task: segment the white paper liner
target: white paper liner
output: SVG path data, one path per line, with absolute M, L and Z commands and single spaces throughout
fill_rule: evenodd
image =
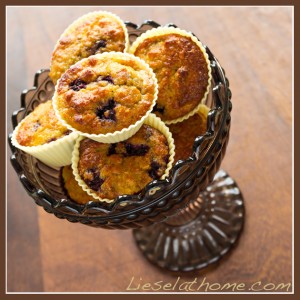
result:
M 105 52 L 105 53 L 93 55 L 99 59 L 110 57 L 117 57 L 134 59 L 136 61 L 142 66 L 142 68 L 149 72 L 154 82 L 154 89 L 155 87 L 154 97 L 153 101 L 149 109 L 142 118 L 135 123 L 130 125 L 130 126 L 114 132 L 105 134 L 92 134 L 80 131 L 68 124 L 61 116 L 59 110 L 57 106 L 57 89 L 60 80 L 58 80 L 53 98 L 53 107 L 57 117 L 61 123 L 69 129 L 81 135 L 102 143 L 115 143 L 120 142 L 129 138 L 137 132 L 151 112 L 156 102 L 158 94 L 158 86 L 156 77 L 153 71 L 145 61 L 131 54 L 119 52 Z M 91 56 L 80 61 L 81 62 L 90 59 Z
M 178 28 L 168 27 L 157 27 L 159 28 L 154 28 L 147 31 L 141 35 L 135 40 L 131 46 L 128 51 L 129 53 L 134 54 L 139 44 L 146 39 L 152 37 L 158 36 L 162 36 L 168 34 L 178 34 L 183 36 L 188 37 L 200 48 L 203 54 L 207 64 L 208 70 L 208 82 L 207 87 L 205 93 L 200 101 L 199 99 L 199 104 L 191 111 L 187 114 L 179 118 L 172 120 L 163 120 L 167 125 L 172 124 L 186 120 L 197 112 L 202 104 L 204 103 L 209 93 L 210 89 L 212 76 L 211 73 L 210 61 L 205 49 L 200 41 L 192 34 L 184 30 Z
M 66 28 L 57 41 L 53 50 L 52 52 L 53 54 L 59 44 L 61 39 L 70 31 L 71 31 L 78 26 L 77 25 L 81 23 L 83 19 L 88 19 L 90 16 L 95 15 L 106 15 L 110 16 L 116 20 L 120 24 L 123 29 L 125 36 L 125 46 L 123 51 L 124 53 L 128 52 L 129 47 L 130 47 L 128 30 L 125 24 L 121 18 L 115 14 L 112 13 L 107 11 L 95 11 L 86 14 L 78 18 Z M 52 65 L 52 59 L 51 61 L 51 67 Z
M 164 179 L 169 176 L 169 173 L 174 163 L 175 149 L 174 141 L 171 133 L 169 129 L 161 119 L 154 114 L 150 114 L 144 123 L 158 130 L 164 134 L 167 139 L 169 148 L 169 161 L 166 169 L 164 173 L 160 179 Z M 101 202 L 105 202 L 110 203 L 114 201 L 114 199 L 108 199 L 99 197 L 96 192 L 89 188 L 87 184 L 82 180 L 78 172 L 79 150 L 80 143 L 84 138 L 84 136 L 79 136 L 76 141 L 72 155 L 72 168 L 75 179 L 85 192 L 86 192 L 96 200 Z
M 40 145 L 36 146 L 24 146 L 19 144 L 16 138 L 17 133 L 22 123 L 26 121 L 23 119 L 13 131 L 12 140 L 12 144 L 17 148 L 35 157 L 47 165 L 51 166 L 56 168 L 71 164 L 71 160 L 73 148 L 78 135 L 76 132 L 72 132 L 69 134 L 61 137 L 54 141 Z

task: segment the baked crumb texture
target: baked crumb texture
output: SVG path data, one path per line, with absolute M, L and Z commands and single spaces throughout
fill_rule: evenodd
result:
M 59 81 L 54 98 L 55 103 L 58 113 L 63 120 L 74 129 L 86 134 L 105 134 L 120 131 L 141 120 L 146 114 L 150 112 L 155 102 L 157 95 L 157 84 L 155 76 L 151 69 L 141 60 L 129 54 L 111 52 L 92 56 L 79 62 L 66 71 Z
M 79 153 L 78 172 L 81 178 L 91 190 L 97 194 L 101 199 L 113 199 L 118 196 L 125 194 L 136 194 L 142 190 L 147 184 L 153 180 L 158 179 L 165 173 L 169 159 L 169 148 L 167 138 L 158 130 L 148 125 L 144 124 L 135 135 L 123 142 L 112 144 L 106 144 L 97 142 L 86 138 L 81 141 L 79 149 Z
M 159 91 L 157 103 L 152 111 L 164 121 L 171 121 L 183 117 L 197 107 L 205 95 L 209 82 L 209 71 L 207 61 L 200 47 L 190 37 L 181 35 L 176 33 L 169 33 L 163 34 L 163 29 L 159 28 L 159 35 L 155 36 L 155 30 L 152 30 L 152 35 L 143 39 L 141 35 L 140 42 L 133 46 L 133 54 L 143 59 L 148 63 L 155 73 L 158 81 Z
M 207 129 L 207 117 L 209 110 L 209 108 L 203 105 L 199 112 L 187 119 L 182 122 L 174 124 L 169 125 L 170 131 L 174 140 L 175 148 L 175 155 L 174 162 L 180 160 L 184 160 L 188 158 L 192 155 L 192 150 L 195 138 L 206 133 Z
M 113 51 L 122 52 L 126 50 L 127 38 L 127 30 L 122 20 L 114 14 L 106 12 L 99 11 L 87 14 L 81 17 L 71 24 L 60 37 L 56 45 L 52 54 L 50 72 L 49 76 L 55 84 L 61 76 L 70 66 L 84 58 L 100 53 Z
M 87 194 L 78 184 L 73 174 L 72 169 L 70 164 L 69 166 L 67 166 L 63 167 L 62 171 L 62 175 L 64 183 L 64 186 L 68 194 L 71 199 L 79 204 L 85 204 L 90 201 L 95 201 L 95 199 Z
M 51 100 L 41 103 L 27 116 L 25 120 L 20 126 L 16 134 L 16 139 L 19 144 L 23 146 L 36 146 L 46 144 L 55 141 L 63 136 L 67 135 L 71 132 L 65 126 L 60 123 L 54 111 Z

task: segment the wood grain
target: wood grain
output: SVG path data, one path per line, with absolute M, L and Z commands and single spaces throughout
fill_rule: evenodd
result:
M 292 197 L 292 8 L 286 7 L 107 7 L 103 9 L 118 14 L 121 18 L 138 24 L 147 19 L 151 19 L 163 24 L 173 22 L 182 28 L 193 32 L 210 48 L 222 64 L 230 81 L 233 97 L 233 105 L 231 137 L 226 157 L 222 166 L 238 182 L 246 201 L 246 220 L 244 232 L 236 249 L 217 266 L 205 271 L 181 276 L 181 280 L 206 277 L 208 282 L 242 282 L 249 284 L 259 281 L 263 283 L 287 283 L 292 281 Z M 141 278 L 145 282 L 153 282 L 161 280 L 175 282 L 177 274 L 170 274 L 149 264 L 136 247 L 130 231 L 111 231 L 93 228 L 60 220 L 38 208 L 23 190 L 14 171 L 8 163 L 7 237 L 8 247 L 8 291 L 82 292 L 125 291 L 132 277 Z M 9 7 L 7 15 L 7 96 L 8 117 L 19 107 L 19 96 L 22 90 L 32 86 L 34 73 L 39 69 L 48 67 L 52 50 L 57 39 L 68 24 L 83 14 L 100 7 Z M 9 123 L 8 132 L 12 131 Z

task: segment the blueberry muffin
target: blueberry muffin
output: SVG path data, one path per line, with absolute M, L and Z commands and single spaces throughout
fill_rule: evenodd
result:
M 199 106 L 206 97 L 210 88 L 211 72 L 209 60 L 204 48 L 197 38 L 191 34 L 177 28 L 167 28 L 162 27 L 150 30 L 140 36 L 132 45 L 129 52 L 145 60 L 155 72 L 158 81 L 159 89 L 158 99 L 153 111 L 158 116 L 168 124 L 177 122 L 187 118 L 197 112 Z
M 28 115 L 23 119 L 15 129 L 12 136 L 12 142 L 14 146 L 29 154 L 30 154 L 37 158 L 46 164 L 55 167 L 60 167 L 71 163 L 71 156 L 74 144 L 77 137 L 77 133 L 73 132 L 63 125 L 58 119 L 53 108 L 52 101 L 48 100 L 47 102 L 41 103 Z
M 71 165 L 62 168 L 62 174 L 64 185 L 69 197 L 75 202 L 79 204 L 85 204 L 90 201 L 96 201 L 93 197 L 89 195 L 80 187 L 75 179 L 74 174 L 73 176 Z
M 36 146 L 41 145 L 52 142 L 66 135 L 70 134 L 71 131 L 62 124 L 57 118 L 52 106 L 52 102 L 53 101 L 49 100 L 45 102 L 40 104 L 35 108 L 33 112 L 28 115 L 24 121 L 20 126 L 16 134 L 16 139 L 20 145 L 25 146 Z
M 138 58 L 132 55 L 123 53 L 111 52 L 91 56 L 78 62 L 65 72 L 57 84 L 55 93 L 53 98 L 54 104 L 54 108 L 61 121 L 70 129 L 77 131 L 81 134 L 93 139 L 104 142 L 101 138 L 107 134 L 119 134 L 124 129 L 137 129 L 131 135 L 137 131 L 154 106 L 157 96 L 157 82 L 154 74 L 147 64 Z M 124 140 L 130 136 L 124 136 Z M 96 139 L 100 136 L 100 140 Z
M 75 177 L 79 184 L 88 194 L 101 201 L 111 202 L 115 197 L 125 194 L 137 194 L 152 180 L 164 179 L 168 174 L 173 162 L 174 154 L 174 145 L 172 137 L 169 130 L 159 118 L 151 115 L 152 121 L 147 120 L 141 127 L 136 134 L 124 141 L 117 143 L 110 144 L 106 143 L 100 143 L 90 139 L 80 137 L 77 141 L 74 149 L 72 161 L 72 166 Z
M 56 45 L 51 58 L 50 78 L 56 83 L 63 73 L 72 65 L 82 59 L 95 54 L 112 51 L 121 52 L 126 51 L 128 44 L 128 35 L 127 30 L 122 20 L 117 16 L 109 12 L 97 11 L 82 16 L 70 25 L 64 32 L 59 39 Z
M 175 155 L 174 162 L 180 160 L 184 160 L 190 157 L 192 150 L 195 138 L 205 134 L 207 130 L 207 117 L 209 110 L 208 106 L 202 105 L 196 114 L 181 122 L 174 124 L 169 125 L 170 131 L 174 140 L 175 148 Z

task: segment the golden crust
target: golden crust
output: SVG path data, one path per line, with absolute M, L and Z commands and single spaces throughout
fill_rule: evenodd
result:
M 206 59 L 203 53 L 199 47 L 190 37 L 181 35 L 177 33 L 168 33 L 156 36 L 153 29 L 153 35 L 142 40 L 136 47 L 133 54 L 145 60 L 155 72 L 158 82 L 159 88 L 159 92 L 156 106 L 154 110 L 155 114 L 165 121 L 177 119 L 187 114 L 195 108 L 200 103 L 206 92 L 209 80 L 209 72 Z
M 80 204 L 85 204 L 90 201 L 95 201 L 95 199 L 87 194 L 78 184 L 72 172 L 72 169 L 70 164 L 69 166 L 67 166 L 63 167 L 62 171 L 62 175 L 64 182 L 64 186 L 70 198 L 74 201 Z
M 127 31 L 125 26 L 121 19 L 110 13 L 100 11 L 87 14 L 78 19 L 67 28 L 58 41 L 52 54 L 50 72 L 49 76 L 53 80 L 54 84 L 68 68 L 75 63 L 80 60 L 94 54 L 113 51 L 118 51 L 122 52 L 126 49 Z
M 109 144 L 99 143 L 89 139 L 85 139 L 81 141 L 79 151 L 78 173 L 84 182 L 101 198 L 113 199 L 119 195 L 128 194 L 135 194 L 139 192 L 150 182 L 154 179 L 159 179 L 164 173 L 167 167 L 169 156 L 169 150 L 167 138 L 158 130 L 147 125 L 142 125 L 141 129 L 133 136 L 126 141 L 114 144 Z
M 36 146 L 45 144 L 54 141 L 63 136 L 70 133 L 68 129 L 60 123 L 56 116 L 52 105 L 52 101 L 48 100 L 47 102 L 39 104 L 26 118 L 19 128 L 16 134 L 16 139 L 19 144 L 23 146 Z
M 203 105 L 199 112 L 187 119 L 182 122 L 174 124 L 169 125 L 169 128 L 172 134 L 174 140 L 175 148 L 175 155 L 174 162 L 187 159 L 192 153 L 192 148 L 196 137 L 205 134 L 207 130 L 207 117 L 209 110 L 206 106 Z
M 109 53 L 109 56 L 104 54 L 92 56 L 77 63 L 67 70 L 61 78 L 58 83 L 54 100 L 56 104 L 56 108 L 61 118 L 73 128 L 79 131 L 90 134 L 106 134 L 121 130 L 130 126 L 138 121 L 150 111 L 156 99 L 157 84 L 153 72 L 145 68 L 138 59 L 131 55 L 119 53 Z

